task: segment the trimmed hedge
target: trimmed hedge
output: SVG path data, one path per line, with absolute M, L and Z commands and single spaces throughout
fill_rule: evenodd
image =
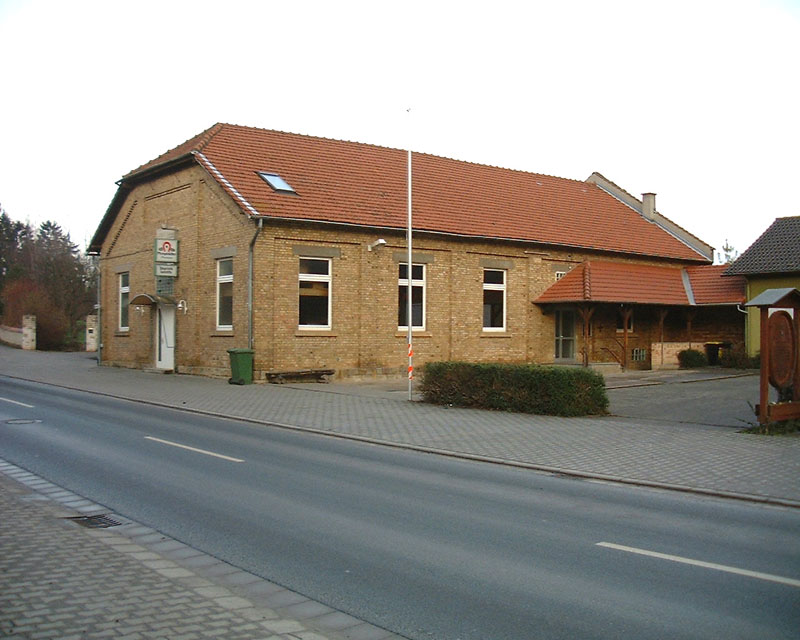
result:
M 606 414 L 608 402 L 603 375 L 586 368 L 542 366 L 538 365 L 452 362 L 430 362 L 424 365 L 422 381 L 419 388 L 425 401 L 430 403 L 466 407 L 503 410 L 536 414 L 563 416 L 576 416 Z
M 708 361 L 706 356 L 703 352 L 693 349 L 687 349 L 679 352 L 678 355 L 679 367 L 682 369 L 691 369 L 700 368 L 708 366 Z

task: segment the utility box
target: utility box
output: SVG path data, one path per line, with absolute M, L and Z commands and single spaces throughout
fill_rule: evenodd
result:
M 253 355 L 254 351 L 251 349 L 238 348 L 228 350 L 230 358 L 231 376 L 228 380 L 229 384 L 235 384 L 239 385 L 252 384 L 253 376 Z

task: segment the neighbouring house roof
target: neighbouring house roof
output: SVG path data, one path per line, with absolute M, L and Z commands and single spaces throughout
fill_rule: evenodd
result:
M 535 302 L 541 304 L 588 302 L 607 303 L 674 305 L 682 306 L 742 304 L 745 300 L 745 281 L 743 277 L 722 278 L 726 265 L 714 265 L 694 266 L 687 268 L 619 262 L 587 261 L 577 266 L 547 289 Z
M 797 308 L 800 303 L 800 292 L 797 288 L 779 288 L 767 289 L 745 304 L 749 307 L 782 307 Z
M 726 271 L 726 275 L 743 275 L 784 274 L 800 272 L 800 216 L 777 218 L 757 240 L 732 263 Z
M 98 253 L 128 190 L 145 179 L 190 163 L 201 164 L 248 216 L 322 222 L 401 230 L 407 225 L 407 152 L 396 149 L 219 123 L 195 137 L 127 174 L 120 182 L 120 188 L 90 244 L 90 252 Z M 412 164 L 414 230 L 477 238 L 501 239 L 707 264 L 708 258 L 594 183 L 471 163 L 414 152 Z M 277 175 L 291 185 L 293 193 L 272 188 L 258 172 Z

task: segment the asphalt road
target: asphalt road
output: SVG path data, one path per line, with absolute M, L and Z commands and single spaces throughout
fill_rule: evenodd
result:
M 415 639 L 524 638 L 796 638 L 800 623 L 800 517 L 799 511 L 567 479 L 493 465 L 467 462 L 197 415 L 0 378 L 0 456 L 174 538 L 355 616 Z M 8 424 L 19 417 L 42 421 L 28 424 Z

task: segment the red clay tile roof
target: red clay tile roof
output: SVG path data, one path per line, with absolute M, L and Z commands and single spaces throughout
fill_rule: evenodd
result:
M 587 261 L 577 266 L 546 290 L 535 302 L 539 304 L 589 302 L 672 305 L 737 304 L 744 302 L 745 297 L 744 278 L 721 278 L 727 265 L 707 265 L 687 268 L 597 261 Z M 693 301 L 689 296 L 693 292 Z M 689 277 L 685 281 L 684 274 Z
M 700 305 L 707 304 L 743 304 L 746 300 L 746 279 L 742 276 L 736 276 L 722 277 L 729 265 L 706 265 L 687 268 L 696 304 Z
M 217 125 L 126 175 L 123 182 L 192 153 L 248 214 L 289 219 L 310 220 L 384 228 L 405 229 L 407 212 L 407 155 L 405 151 L 357 143 L 223 124 Z M 707 263 L 703 256 L 595 185 L 585 182 L 459 161 L 426 154 L 414 153 L 412 178 L 414 230 L 478 237 L 517 240 L 542 244 Z M 255 172 L 276 172 L 294 188 L 297 195 L 274 192 Z M 92 244 L 103 240 L 99 229 Z

